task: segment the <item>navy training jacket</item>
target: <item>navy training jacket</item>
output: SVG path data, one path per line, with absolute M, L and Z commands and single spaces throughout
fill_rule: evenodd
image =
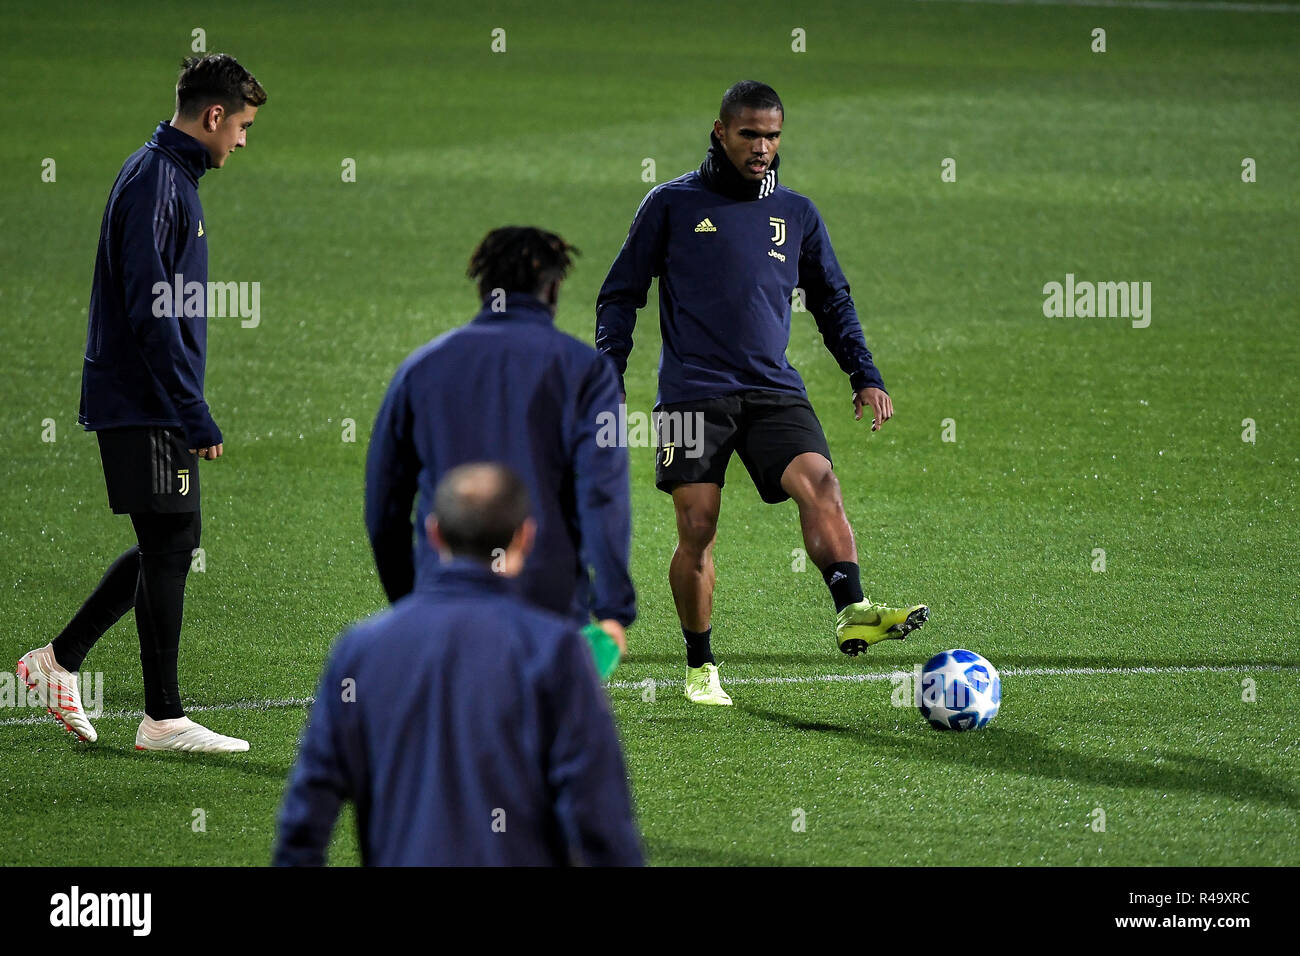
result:
M 206 236 L 197 182 L 210 165 L 210 155 L 201 142 L 163 122 L 158 125 L 151 140 L 128 158 L 114 183 L 102 220 L 91 296 L 78 421 L 89 431 L 131 426 L 180 428 L 190 448 L 203 448 L 224 441 L 204 397 L 208 263 Z M 178 283 L 181 308 L 177 310 Z
M 439 560 L 424 531 L 437 483 L 450 469 L 469 462 L 492 461 L 509 465 L 527 483 L 538 528 L 536 542 L 519 579 L 523 595 L 536 604 L 584 624 L 593 615 L 629 625 L 636 617 L 636 597 L 628 566 L 631 541 L 631 512 L 627 449 L 599 441 L 602 422 L 618 416 L 618 386 L 612 364 L 588 345 L 555 328 L 551 309 L 535 296 L 509 292 L 502 311 L 494 313 L 488 304 L 466 325 L 446 333 L 413 353 L 399 368 L 377 415 L 367 457 L 365 519 L 379 575 L 390 601 L 396 601 L 434 573 Z M 412 504 L 418 493 L 416 526 L 411 525 Z
M 336 643 L 322 677 L 281 809 L 274 861 L 277 865 L 321 865 L 343 801 L 354 802 L 362 860 L 366 865 L 641 865 L 642 855 L 630 800 L 625 766 L 609 705 L 594 669 L 590 649 L 572 622 L 522 601 L 510 580 L 468 560 L 458 559 L 440 568 L 430 583 L 348 632 Z
M 711 148 L 701 168 L 653 188 L 640 204 L 627 237 L 602 286 L 597 299 L 596 348 L 613 359 L 621 380 L 630 353 L 637 310 L 645 306 L 651 278 L 658 277 L 662 349 L 659 364 L 658 404 L 667 404 L 717 397 L 753 389 L 805 392 L 802 380 L 786 356 L 791 330 L 791 300 L 795 287 L 802 288 L 827 348 L 847 375 L 853 389 L 885 388 L 867 347 L 847 281 L 836 258 L 824 222 L 810 199 L 777 183 L 778 156 L 762 182 L 747 182 L 730 162 L 712 133 Z

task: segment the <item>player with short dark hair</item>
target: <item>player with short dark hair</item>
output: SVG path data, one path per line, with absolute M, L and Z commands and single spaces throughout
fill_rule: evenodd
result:
M 509 226 L 495 229 L 486 235 L 472 253 L 466 272 L 467 276 L 476 282 L 481 299 L 488 299 L 494 291 L 527 293 L 538 296 L 558 295 L 558 287 L 566 277 L 580 251 L 557 235 L 534 227 Z
M 893 405 L 866 344 L 852 298 L 820 214 L 810 199 L 777 183 L 777 155 L 785 112 L 778 94 L 765 84 L 745 80 L 726 90 L 701 168 L 653 188 L 642 202 L 597 298 L 596 345 L 625 372 L 638 308 L 644 308 L 651 279 L 658 275 L 662 343 L 656 412 L 661 422 L 698 414 L 703 421 L 703 450 L 697 458 L 677 452 L 677 442 L 659 434 L 655 485 L 673 497 L 679 538 L 668 574 L 687 649 L 686 697 L 696 703 L 726 705 L 732 701 L 721 686 L 710 643 L 714 566 L 712 556 L 726 468 L 733 452 L 738 452 L 765 503 L 795 499 L 808 555 L 822 572 L 837 612 L 837 644 L 850 656 L 881 640 L 904 637 L 928 619 L 924 604 L 895 609 L 871 602 L 862 593 L 854 534 L 846 517 L 827 442 L 799 375 L 787 359 L 793 290 L 801 287 L 827 347 L 850 380 L 855 418 L 870 408 L 875 432 L 893 415 Z
M 284 799 L 274 860 L 277 865 L 322 865 L 343 801 L 355 803 L 362 862 L 367 865 L 639 865 L 642 859 L 616 727 L 585 642 L 573 620 L 538 607 L 511 588 L 512 579 L 525 566 L 539 527 L 530 516 L 526 481 L 499 463 L 471 462 L 449 469 L 435 488 L 425 534 L 439 559 L 416 590 L 342 636 L 330 653 Z
M 197 183 L 207 169 L 221 168 L 235 149 L 246 146 L 247 131 L 268 95 L 254 77 L 229 55 L 213 54 L 183 60 L 172 120 L 159 123 L 151 140 L 127 159 L 111 191 L 102 222 L 89 310 L 79 422 L 97 436 L 112 512 L 130 516 L 138 543 L 116 559 L 79 611 L 52 643 L 23 655 L 16 669 L 56 718 L 81 741 L 95 741 L 98 735 L 83 711 L 76 674 L 95 643 L 128 610 L 135 608 L 145 695 L 145 716 L 135 736 L 136 749 L 220 752 L 248 750 L 248 742 L 212 732 L 186 717 L 179 694 L 178 657 L 186 578 L 201 531 L 199 461 L 222 456 L 225 444 L 204 397 L 206 354 L 206 295 L 191 298 L 177 311 L 184 287 L 196 282 L 206 291 L 208 275 L 207 237 Z
M 218 119 L 217 125 L 239 114 L 247 107 L 259 108 L 267 102 L 266 92 L 256 78 L 233 57 L 227 54 L 215 53 L 201 56 L 186 57 L 182 62 L 182 71 L 178 79 L 176 90 L 176 116 L 183 121 L 200 121 L 213 106 L 221 106 L 221 113 L 212 115 Z M 215 166 L 219 166 L 218 157 L 213 157 Z M 241 121 L 234 126 L 243 126 Z

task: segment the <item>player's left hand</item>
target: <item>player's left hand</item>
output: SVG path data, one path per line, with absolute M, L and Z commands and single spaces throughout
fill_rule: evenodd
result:
M 621 659 L 626 659 L 628 651 L 625 629 L 621 623 L 613 619 L 606 619 L 598 622 L 598 624 L 616 643 L 620 650 L 620 655 Z
M 888 420 L 894 415 L 891 397 L 881 389 L 869 387 L 858 391 L 854 396 L 855 420 L 862 420 L 864 407 L 869 407 L 873 413 L 872 426 L 872 431 L 877 431 Z

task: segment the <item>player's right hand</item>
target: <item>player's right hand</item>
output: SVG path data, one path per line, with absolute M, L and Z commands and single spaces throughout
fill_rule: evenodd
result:
M 200 458 L 210 460 L 214 460 L 223 454 L 224 442 L 217 445 L 198 449 L 189 449 L 190 453 L 195 454 Z

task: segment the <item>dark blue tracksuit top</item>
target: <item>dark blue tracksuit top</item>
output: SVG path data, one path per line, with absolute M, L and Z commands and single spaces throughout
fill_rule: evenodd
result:
M 415 352 L 400 366 L 377 415 L 367 458 L 365 519 L 381 582 L 393 602 L 437 569 L 438 559 L 424 531 L 437 483 L 451 468 L 473 461 L 497 461 L 512 467 L 527 484 L 538 529 L 534 547 L 519 579 L 523 595 L 538 604 L 583 624 L 593 615 L 630 625 L 636 615 L 636 598 L 628 567 L 631 537 L 630 489 L 626 448 L 598 442 L 603 415 L 617 417 L 620 398 L 612 364 L 589 346 L 555 328 L 550 307 L 532 295 L 508 293 L 501 313 L 487 305 L 467 325 L 446 333 Z M 412 504 L 418 493 L 416 534 L 413 547 Z
M 90 431 L 130 426 L 155 426 L 181 429 L 190 448 L 201 448 L 223 443 L 204 397 L 208 263 L 206 233 L 197 182 L 211 163 L 206 146 L 162 121 L 151 140 L 128 158 L 113 186 L 102 221 L 89 309 L 79 422 Z M 182 309 L 177 310 L 175 288 L 180 276 Z
M 519 598 L 509 580 L 478 564 L 458 559 L 388 610 L 356 626 L 336 643 L 323 675 L 281 809 L 274 862 L 279 865 L 322 865 L 343 800 L 355 804 L 362 861 L 368 865 L 640 865 L 642 857 L 615 725 L 588 646 L 572 623 Z
M 712 146 L 701 168 L 653 188 L 642 201 L 627 237 L 602 286 L 597 299 L 596 347 L 613 358 L 620 377 L 626 370 L 637 310 L 645 306 L 651 278 L 659 276 L 659 307 L 662 344 L 659 366 L 658 402 L 666 404 L 722 396 L 753 389 L 804 392 L 804 383 L 785 355 L 791 332 L 791 300 L 795 287 L 801 287 L 827 347 L 855 389 L 884 387 L 866 344 L 847 281 L 839 265 L 820 214 L 810 199 L 777 183 L 778 155 L 762 183 L 746 182 L 711 135 Z

